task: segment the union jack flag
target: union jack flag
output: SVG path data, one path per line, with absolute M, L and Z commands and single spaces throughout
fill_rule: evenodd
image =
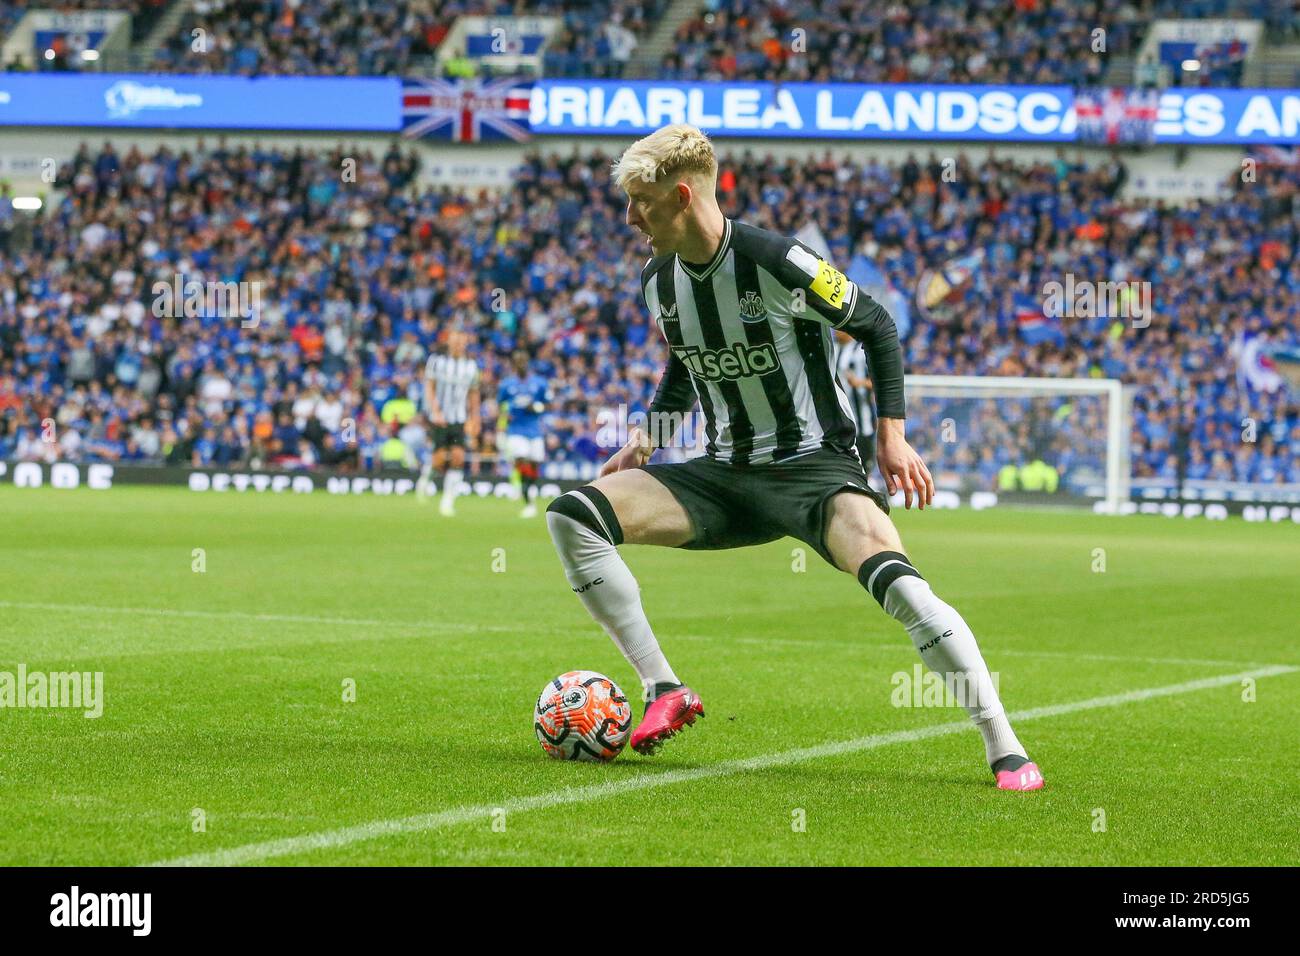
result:
M 1154 140 L 1154 128 L 1158 115 L 1158 92 L 1154 90 L 1126 90 L 1117 88 L 1079 89 L 1074 100 L 1080 140 L 1084 142 L 1112 145 L 1121 144 L 1151 144 Z
M 1300 166 L 1300 147 L 1290 146 L 1265 145 L 1252 148 L 1251 152 L 1252 156 L 1260 165 L 1271 166 Z
M 529 139 L 529 113 L 532 83 L 509 78 L 484 81 L 470 80 L 404 79 L 402 91 L 402 134 L 409 138 L 427 138 L 444 137 L 456 142 L 477 142 L 490 139 L 508 139 L 523 143 Z

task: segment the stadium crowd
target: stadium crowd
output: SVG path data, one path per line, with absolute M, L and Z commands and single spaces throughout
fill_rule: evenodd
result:
M 601 426 L 613 408 L 645 409 L 666 356 L 636 287 L 648 251 L 623 224 L 623 201 L 608 179 L 609 157 L 531 156 L 500 197 L 423 186 L 414 153 L 256 149 L 199 141 L 194 149 L 143 153 L 85 146 L 58 173 L 64 199 L 34 217 L 15 212 L 0 195 L 0 458 L 161 462 L 199 466 L 379 469 L 394 436 L 408 449 L 407 463 L 428 453 L 419 402 L 424 361 L 452 326 L 470 330 L 483 371 L 482 467 L 492 469 L 500 420 L 495 391 L 513 349 L 525 347 L 555 394 L 546 421 L 549 468 L 603 461 Z M 1234 351 L 1247 336 L 1294 340 L 1300 325 L 1300 170 L 1261 168 L 1258 182 L 1234 182 L 1229 197 L 1180 208 L 1121 198 L 1125 170 L 1118 161 L 1089 169 L 1061 154 L 1055 162 L 1021 166 L 1008 159 L 960 157 L 951 177 L 933 155 L 896 166 L 851 164 L 828 155 L 796 162 L 742 152 L 723 156 L 720 190 L 726 214 L 788 235 L 815 221 L 849 275 L 869 264 L 908 302 L 923 272 L 978 250 L 983 255 L 956 307 L 898 310 L 909 372 L 1117 377 L 1134 386 L 1133 474 L 1173 478 L 1184 446 L 1189 477 L 1274 483 L 1300 481 L 1300 403 L 1281 392 L 1256 391 L 1239 373 Z M 910 435 L 940 471 L 991 476 L 1028 455 L 1044 457 L 1075 484 L 1094 478 L 1101 464 L 1101 406 L 1093 401 L 1038 400 L 993 405 L 914 402 Z M 1069 273 L 1081 280 L 1150 282 L 1155 310 L 1146 329 L 1119 317 L 1025 319 L 1025 298 Z M 187 281 L 231 283 L 239 294 L 224 306 L 161 293 Z M 357 159 L 356 182 L 341 179 L 345 158 Z M 1242 441 L 1247 417 L 1256 423 L 1257 441 Z M 956 440 L 942 439 L 944 419 L 954 419 Z
M 1264 20 L 1270 37 L 1292 38 L 1299 26 L 1291 0 L 1129 0 L 1116 4 L 1085 0 L 930 0 L 915 2 L 864 3 L 839 0 L 708 0 L 693 19 L 679 27 L 663 77 L 680 80 L 749 80 L 891 83 L 1002 83 L 1092 85 L 1100 83 L 1108 58 L 1136 54 L 1147 25 L 1157 18 L 1247 17 Z M 1208 64 L 1202 80 L 1217 85 L 1240 85 L 1241 71 L 1228 69 L 1226 52 L 1222 70 L 1217 60 Z
M 359 0 L 196 0 L 171 39 L 157 54 L 154 67 L 168 72 L 259 75 L 399 75 L 431 71 L 433 55 L 460 15 L 560 17 L 561 29 L 550 39 L 546 64 L 558 75 L 619 75 L 644 32 L 666 4 L 666 0 L 597 0 L 580 4 L 567 0 L 537 0 L 524 4 L 462 0 Z
M 1101 17 L 1098 4 L 1076 0 L 1049 5 L 1039 0 L 976 0 L 972 3 L 932 0 L 916 3 L 845 3 L 834 0 L 781 1 L 714 0 L 678 29 L 672 54 L 665 63 L 664 79 L 897 83 L 1011 83 L 1092 85 L 1104 71 L 1104 56 L 1092 51 L 1091 31 L 1104 23 L 1108 52 L 1130 53 L 1139 21 L 1137 8 L 1125 4 Z
M 66 14 L 85 12 L 123 12 L 131 15 L 131 41 L 136 42 L 144 38 L 166 10 L 172 0 L 6 0 L 0 7 L 0 44 L 9 37 L 10 32 L 28 12 L 38 10 Z M 67 35 L 63 35 L 51 49 L 55 55 L 38 63 L 40 69 L 66 70 L 79 68 L 84 64 L 71 62 L 68 52 Z M 4 67 L 8 70 L 21 69 L 17 57 Z
M 1269 37 L 1282 42 L 1300 37 L 1300 0 L 1124 0 L 1117 4 L 1086 0 L 917 0 L 876 3 L 862 0 L 708 0 L 677 31 L 657 76 L 669 80 L 1070 84 L 1087 86 L 1099 84 L 1109 58 L 1136 54 L 1147 24 L 1158 18 L 1247 18 L 1263 20 Z M 169 39 L 155 51 L 150 69 L 168 72 L 259 75 L 387 75 L 426 72 L 459 15 L 559 17 L 563 25 L 545 46 L 541 75 L 553 77 L 615 77 L 624 75 L 632 55 L 668 7 L 668 0 L 539 0 L 525 4 L 475 0 L 194 0 Z M 52 4 L 20 0 L 0 6 L 0 37 L 30 8 L 128 10 L 137 18 L 136 39 L 153 24 L 170 0 L 65 0 Z M 1239 87 L 1242 76 L 1241 52 L 1207 48 L 1200 84 Z M 452 71 L 474 71 L 473 59 L 452 58 Z M 1104 29 L 1104 49 L 1097 49 L 1095 30 Z
M 437 16 L 431 4 L 401 0 L 349 3 L 342 0 L 195 0 L 166 44 L 156 50 L 153 69 L 196 74 L 277 75 L 327 75 L 354 76 L 402 74 L 411 68 L 413 58 L 430 56 L 451 25 Z

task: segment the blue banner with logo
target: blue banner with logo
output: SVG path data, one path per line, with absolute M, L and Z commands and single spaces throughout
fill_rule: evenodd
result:
M 1300 90 L 1261 89 L 1245 90 L 1213 90 L 1203 89 L 1166 89 L 1159 96 L 1154 127 L 1155 143 L 1182 144 L 1300 144 Z
M 0 125 L 139 127 L 147 128 L 393 131 L 401 128 L 401 88 L 398 80 L 387 78 L 315 77 L 205 77 L 165 74 L 4 74 L 0 74 Z
M 504 134 L 640 136 L 668 123 L 690 122 L 719 137 L 789 137 L 856 140 L 971 140 L 1060 143 L 1081 141 L 1082 125 L 1093 140 L 1191 144 L 1300 144 L 1300 90 L 1169 89 L 1156 94 L 1077 92 L 1067 87 L 725 83 L 541 79 L 531 85 L 507 81 L 501 116 L 512 124 Z M 447 86 L 446 95 L 430 93 L 428 120 L 456 96 L 459 122 L 444 124 L 458 139 L 474 140 L 483 120 L 497 118 L 486 98 L 454 81 L 405 80 L 394 77 L 268 77 L 96 74 L 0 74 L 0 126 L 74 126 L 399 132 L 412 126 L 413 83 Z
M 542 80 L 534 88 L 530 120 L 534 133 L 642 135 L 669 123 L 688 122 L 713 135 L 863 139 L 941 139 L 1070 142 L 1076 137 L 1072 89 L 1063 87 L 891 85 L 835 84 L 705 83 Z
M 531 125 L 533 133 L 640 135 L 672 122 L 689 122 L 714 135 L 731 136 L 936 140 L 950 139 L 1055 142 L 1134 140 L 1152 143 L 1205 144 L 1300 143 L 1300 89 L 1118 91 L 1107 99 L 1098 91 L 1085 91 L 1081 98 L 1069 87 L 725 83 L 698 83 L 544 80 L 537 82 L 532 96 Z M 1081 120 L 1089 135 L 1080 137 Z M 1138 132 L 1125 137 L 1130 125 Z

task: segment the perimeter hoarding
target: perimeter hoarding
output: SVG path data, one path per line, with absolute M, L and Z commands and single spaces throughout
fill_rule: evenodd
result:
M 863 140 L 982 140 L 1033 143 L 1072 143 L 1080 140 L 1075 91 L 1065 87 L 730 83 L 542 79 L 532 83 L 527 122 L 533 135 L 641 135 L 669 122 L 691 122 L 715 136 Z M 195 76 L 163 74 L 0 74 L 0 126 L 46 126 L 364 132 L 400 132 L 403 127 L 403 82 L 400 78 Z M 1159 93 L 1150 141 L 1159 144 L 1300 144 L 1300 90 L 1169 90 Z M 475 85 L 450 83 L 462 91 L 465 112 L 481 108 Z

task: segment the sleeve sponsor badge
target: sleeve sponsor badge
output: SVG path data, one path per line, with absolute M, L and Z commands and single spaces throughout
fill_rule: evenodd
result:
M 831 306 L 837 309 L 842 308 L 849 286 L 849 280 L 841 273 L 823 260 L 819 262 L 817 275 L 810 284 L 810 290 Z

